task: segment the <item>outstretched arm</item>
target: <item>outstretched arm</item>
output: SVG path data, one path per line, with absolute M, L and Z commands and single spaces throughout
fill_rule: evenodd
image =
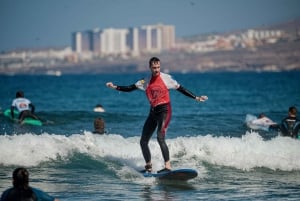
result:
M 134 84 L 127 86 L 121 86 L 115 85 L 111 82 L 107 82 L 109 83 L 106 83 L 106 86 L 110 88 L 115 89 L 119 91 L 128 92 L 130 92 L 134 90 L 138 89 L 136 85 Z
M 195 95 L 190 91 L 186 89 L 180 85 L 179 88 L 177 88 L 178 91 L 185 95 L 189 97 L 198 100 L 196 101 L 200 101 L 203 102 L 207 100 L 209 98 L 206 96 L 197 96 Z

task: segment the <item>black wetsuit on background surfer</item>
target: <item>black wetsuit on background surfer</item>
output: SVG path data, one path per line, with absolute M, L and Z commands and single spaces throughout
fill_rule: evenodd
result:
M 297 117 L 297 109 L 295 106 L 291 106 L 288 111 L 288 116 L 282 120 L 282 122 L 279 128 L 281 132 L 282 136 L 287 136 L 298 139 L 299 137 L 300 125 L 300 121 Z
M 165 141 L 165 136 L 171 117 L 171 106 L 170 102 L 169 89 L 175 89 L 179 91 L 185 95 L 189 97 L 203 102 L 207 100 L 207 96 L 196 96 L 191 92 L 184 88 L 173 79 L 170 75 L 160 72 L 160 60 L 156 57 L 152 57 L 149 62 L 149 67 L 152 74 L 150 79 L 146 79 L 140 80 L 134 84 L 127 86 L 120 86 L 114 85 L 111 81 L 106 84 L 109 87 L 120 91 L 129 92 L 137 89 L 144 90 L 151 105 L 149 114 L 146 120 L 144 125 L 140 142 L 141 147 L 144 158 L 146 163 L 145 170 L 151 172 L 152 170 L 151 155 L 150 150 L 148 144 L 150 139 L 156 128 L 157 128 L 157 139 L 160 146 L 165 163 L 165 168 L 160 171 L 166 171 L 171 169 L 171 167 L 168 147 Z

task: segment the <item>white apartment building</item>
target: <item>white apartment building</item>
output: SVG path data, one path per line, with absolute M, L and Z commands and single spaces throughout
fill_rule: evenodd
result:
M 128 30 L 126 29 L 118 29 L 108 28 L 110 29 L 105 29 L 101 31 L 100 36 L 101 41 L 100 43 L 100 47 L 101 51 L 100 51 L 102 55 L 121 54 L 126 54 L 128 50 L 126 44 L 126 36 L 128 32 Z
M 141 51 L 148 52 L 159 52 L 163 50 L 168 50 L 174 47 L 175 45 L 175 27 L 171 25 L 167 25 L 159 24 L 157 25 L 148 25 L 142 26 L 139 30 L 139 35 L 140 33 L 139 40 L 140 44 L 139 45 Z
M 140 52 L 139 41 L 139 29 L 134 27 L 128 29 L 128 33 L 126 37 L 127 37 L 126 40 L 126 44 L 129 50 L 129 54 L 130 52 L 132 56 L 138 56 Z
M 167 50 L 171 49 L 175 47 L 175 26 L 171 25 L 166 25 L 160 24 L 156 26 L 161 30 L 161 35 L 162 39 L 161 44 L 163 50 Z
M 73 33 L 72 34 L 72 50 L 77 53 L 82 53 L 82 36 L 81 32 L 75 32 Z
M 253 30 L 252 29 L 248 30 L 243 35 L 242 33 L 242 38 L 250 39 L 263 40 L 261 39 L 272 38 L 277 38 L 282 37 L 283 33 L 282 31 L 278 30 Z
M 90 53 L 102 56 L 113 55 L 122 55 L 129 54 L 135 56 L 141 53 L 148 53 L 159 52 L 173 48 L 175 44 L 175 26 L 169 25 L 157 24 L 159 25 L 145 25 L 140 27 L 136 27 L 125 29 L 120 29 L 110 28 L 99 30 L 101 29 L 97 29 L 90 31 L 78 32 L 72 33 L 72 47 L 73 51 L 79 54 Z

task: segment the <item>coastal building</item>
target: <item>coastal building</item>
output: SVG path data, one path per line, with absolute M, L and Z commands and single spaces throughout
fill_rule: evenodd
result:
M 92 47 L 93 40 L 92 39 L 93 32 L 89 30 L 88 31 L 78 32 L 76 32 L 72 33 L 72 50 L 77 53 L 86 53 L 92 51 L 93 48 Z
M 80 32 L 76 32 L 72 33 L 72 49 L 75 53 L 80 54 L 86 54 L 91 53 L 95 55 L 101 56 L 114 55 L 126 55 L 137 56 L 141 53 L 158 53 L 164 50 L 169 50 L 175 46 L 175 27 L 172 25 L 167 25 L 160 24 L 156 25 L 144 25 L 140 27 L 133 27 L 126 29 L 117 29 L 113 28 L 101 29 L 97 29 Z
M 101 49 L 101 30 L 99 29 L 94 29 L 92 32 L 91 38 L 92 37 L 91 41 L 92 41 L 91 51 L 95 53 L 96 55 L 100 55 L 102 50 Z
M 139 40 L 139 47 L 142 52 L 160 52 L 164 50 L 169 50 L 175 47 L 175 27 L 171 25 L 167 25 L 159 24 L 157 25 L 145 25 L 140 27 L 139 32 L 140 33 Z
M 249 29 L 244 33 L 242 34 L 242 38 L 251 39 L 260 40 L 272 38 L 279 38 L 283 36 L 283 32 L 280 30 L 257 30 Z
M 169 50 L 175 47 L 175 26 L 171 25 L 165 25 L 159 24 L 158 27 L 161 31 L 161 35 L 162 39 L 161 44 L 162 50 Z
M 100 44 L 101 54 L 102 56 L 109 55 L 116 55 L 125 54 L 127 53 L 126 38 L 128 31 L 127 29 L 118 29 L 111 28 L 107 29 L 103 29 L 101 32 L 100 37 L 101 41 Z
M 135 27 L 132 27 L 128 29 L 128 33 L 126 37 L 126 44 L 128 48 L 129 49 L 132 56 L 139 56 L 140 52 L 139 41 L 139 29 Z
M 81 32 L 73 32 L 72 35 L 72 50 L 77 53 L 81 53 L 82 51 L 82 36 Z

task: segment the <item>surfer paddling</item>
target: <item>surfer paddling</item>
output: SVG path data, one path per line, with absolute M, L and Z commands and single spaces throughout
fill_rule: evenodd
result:
M 51 196 L 47 193 L 37 188 L 35 188 L 29 185 L 29 174 L 28 170 L 22 167 L 18 168 L 16 168 L 13 172 L 12 177 L 12 181 L 13 187 L 10 188 L 4 191 L 0 199 L 2 201 L 35 201 L 33 200 L 42 201 L 60 201 L 52 196 Z
M 128 86 L 121 86 L 115 85 L 111 82 L 106 83 L 107 87 L 120 91 L 126 92 L 130 92 L 137 89 L 144 90 L 148 99 L 150 103 L 150 111 L 148 116 L 144 124 L 140 140 L 140 144 L 144 158 L 146 163 L 144 172 L 151 172 L 152 170 L 151 153 L 148 144 L 156 128 L 157 128 L 157 139 L 161 149 L 164 160 L 165 166 L 162 170 L 157 172 L 169 171 L 171 170 L 171 166 L 168 147 L 165 141 L 165 137 L 168 126 L 170 122 L 171 116 L 171 106 L 170 102 L 169 89 L 175 89 L 185 95 L 198 101 L 203 102 L 209 98 L 206 96 L 197 96 L 183 87 L 175 80 L 168 74 L 160 72 L 160 58 L 154 57 L 149 60 L 149 68 L 151 72 L 150 78 L 137 81 L 136 83 Z
M 40 119 L 34 114 L 35 108 L 33 104 L 32 104 L 30 100 L 24 97 L 24 93 L 23 91 L 19 91 L 17 92 L 16 93 L 16 98 L 12 101 L 11 110 L 11 116 L 13 120 L 14 118 L 14 111 L 15 109 L 20 113 L 18 118 L 18 122 L 22 123 L 25 118 L 28 117 L 38 120 Z

